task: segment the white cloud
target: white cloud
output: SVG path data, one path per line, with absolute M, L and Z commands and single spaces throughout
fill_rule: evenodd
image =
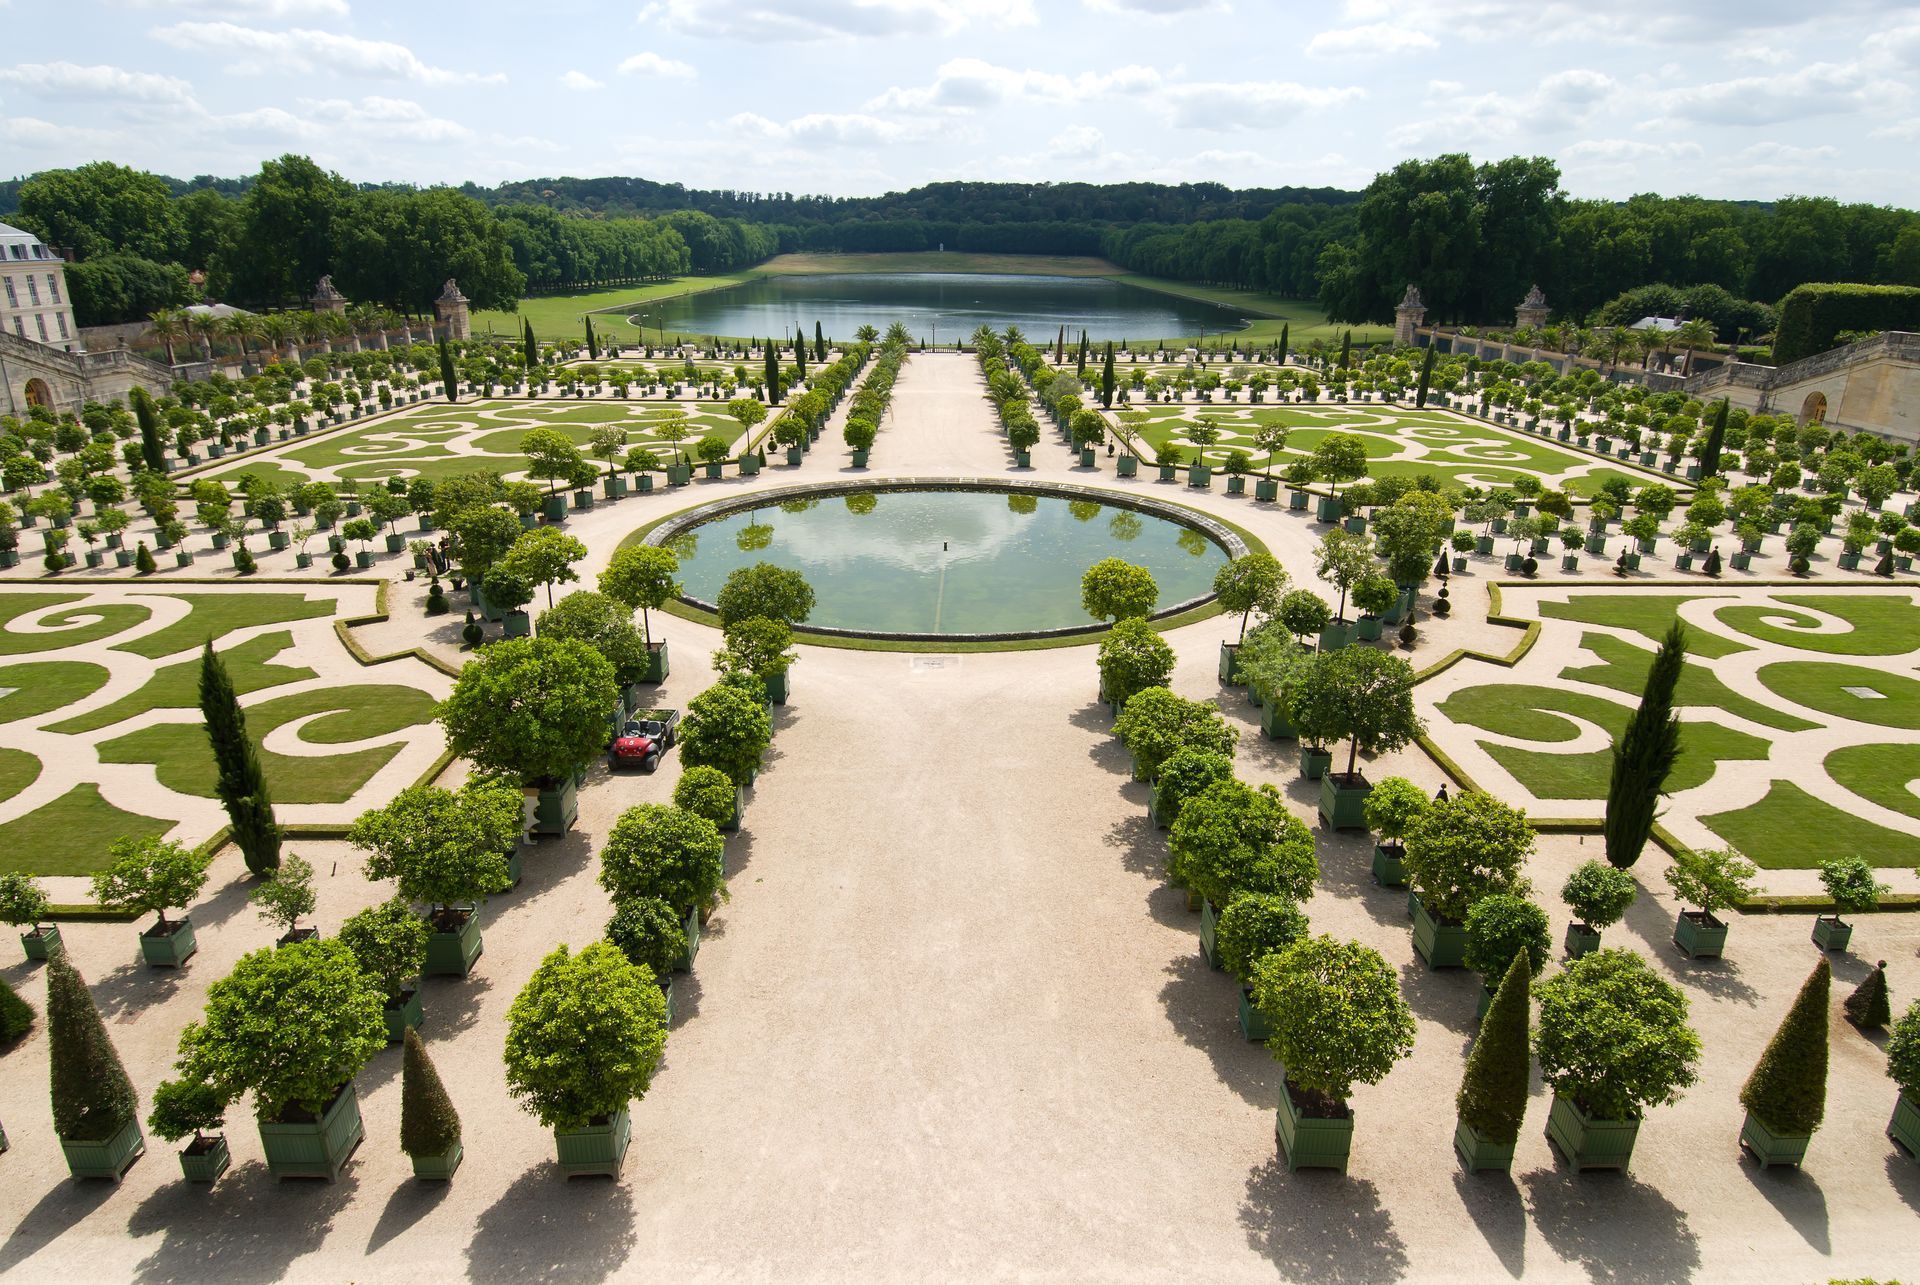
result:
M 1779 66 L 1789 61 L 1792 56 L 1789 52 L 1769 45 L 1755 43 L 1735 46 L 1727 50 L 1724 55 L 1729 62 L 1755 63 L 1770 67 Z
M 144 9 L 211 13 L 226 18 L 265 20 L 281 20 L 301 18 L 346 18 L 351 15 L 348 0 L 127 0 L 134 7 Z
M 193 87 L 185 80 L 153 73 L 131 71 L 105 64 L 83 66 L 59 60 L 51 63 L 18 64 L 0 72 L 0 82 L 18 86 L 32 96 L 80 100 L 116 101 L 149 104 L 187 103 L 193 101 Z
M 1218 130 L 1239 129 L 1271 130 L 1274 125 L 1273 113 L 1297 114 L 1345 106 L 1364 98 L 1366 92 L 1358 87 L 1318 87 L 1289 82 L 1258 81 L 1254 82 L 1212 82 L 1169 84 L 1160 94 L 1174 124 L 1183 128 Z
M 8 116 L 0 118 L 0 138 L 11 145 L 27 149 L 63 153 L 103 149 L 124 144 L 124 138 L 112 131 L 50 122 L 35 117 Z
M 640 21 L 657 21 L 663 28 L 681 34 L 710 39 L 758 42 L 812 41 L 837 38 L 918 35 L 951 35 L 973 24 L 1001 27 L 1033 25 L 1037 20 L 1031 0 L 805 0 L 801 3 L 772 0 L 657 0 L 641 9 Z
M 1675 89 L 1657 99 L 1667 116 L 1680 121 L 1731 126 L 1763 126 L 1852 111 L 1884 96 L 1882 85 L 1868 79 L 1859 65 L 1815 62 L 1783 75 L 1744 77 Z
M 1231 7 L 1226 0 L 1083 0 L 1087 8 L 1102 12 L 1145 15 L 1165 18 L 1191 16 L 1206 13 L 1231 13 Z
M 1348 57 L 1378 55 L 1393 55 L 1416 50 L 1437 49 L 1438 43 L 1430 34 L 1408 26 L 1389 23 L 1375 23 L 1358 26 L 1321 31 L 1307 42 L 1306 51 L 1310 56 L 1327 57 Z
M 599 81 L 580 71 L 569 69 L 558 78 L 561 85 L 568 90 L 583 92 L 604 88 L 604 82 Z
M 231 54 L 239 60 L 227 68 L 233 74 L 262 73 L 274 69 L 364 76 L 413 81 L 429 85 L 505 82 L 505 75 L 458 72 L 428 65 L 404 45 L 303 28 L 272 32 L 220 20 L 216 22 L 184 22 L 154 29 L 151 34 L 162 43 L 193 54 Z
M 1514 96 L 1493 92 L 1469 94 L 1458 81 L 1431 81 L 1421 110 L 1411 119 L 1388 131 L 1387 140 L 1394 147 L 1407 150 L 1424 150 L 1438 147 L 1461 148 L 1475 145 L 1532 146 L 1522 140 L 1578 128 L 1620 93 L 1619 82 L 1599 71 L 1571 67 L 1544 77 L 1526 94 Z
M 620 63 L 618 69 L 621 73 L 672 79 L 692 80 L 696 77 L 696 70 L 687 63 L 663 57 L 656 53 L 649 51 L 631 55 Z
M 457 122 L 435 116 L 416 101 L 369 95 L 357 100 L 335 98 L 295 100 L 296 112 L 274 106 L 207 117 L 207 129 L 229 137 L 333 142 L 343 138 L 394 143 L 433 144 L 465 141 L 473 137 L 471 129 Z
M 1162 74 L 1150 67 L 1126 66 L 1104 73 L 1085 73 L 1071 77 L 1057 73 L 1004 68 L 977 58 L 965 57 L 948 61 L 938 69 L 933 84 L 914 88 L 892 87 L 865 104 L 869 111 L 970 111 L 1014 100 L 1029 100 L 1060 104 L 1089 101 L 1118 93 L 1144 95 L 1160 85 Z
M 873 147 L 923 139 L 933 132 L 932 124 L 900 122 L 862 113 L 814 113 L 779 122 L 755 113 L 739 113 L 727 119 L 726 125 L 743 136 L 795 146 Z

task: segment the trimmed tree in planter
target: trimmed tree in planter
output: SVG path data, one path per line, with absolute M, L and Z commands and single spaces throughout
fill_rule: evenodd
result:
M 118 1182 L 123 1171 L 146 1149 L 138 1118 L 138 1099 L 86 985 L 61 950 L 47 960 L 47 1011 L 53 1123 L 70 1171 L 75 1178 L 104 1177 Z
M 759 617 L 780 621 L 790 626 L 802 624 L 808 619 L 815 603 L 814 592 L 799 571 L 764 562 L 730 572 L 716 598 L 716 609 L 723 627 L 738 621 Z
M 1640 704 L 1612 748 L 1611 771 L 1604 826 L 1607 861 L 1625 870 L 1637 861 L 1652 830 L 1660 796 L 1681 748 L 1680 722 L 1673 711 L 1675 690 L 1686 663 L 1685 627 L 1676 621 L 1668 632 L 1649 669 Z
M 481 772 L 502 774 L 541 791 L 536 833 L 563 834 L 577 818 L 576 777 L 606 746 L 608 713 L 620 696 L 612 666 L 592 645 L 575 639 L 508 639 L 491 645 L 464 666 L 450 696 L 435 709 L 452 752 L 471 759 Z
M 668 1022 L 672 1021 L 674 999 L 672 973 L 690 965 L 689 938 L 686 923 L 670 904 L 658 897 L 632 897 L 616 900 L 614 914 L 605 929 L 606 939 L 632 963 L 648 968 L 661 988 L 666 1004 Z
M 1322 936 L 1301 940 L 1257 962 L 1253 978 L 1255 1003 L 1273 1031 L 1266 1045 L 1284 1068 L 1276 1131 L 1289 1172 L 1304 1167 L 1333 1167 L 1345 1172 L 1352 1145 L 1353 1117 L 1347 1101 L 1355 1084 L 1377 1084 L 1412 1048 L 1416 1026 L 1392 969 L 1377 952 L 1361 944 Z
M 1140 780 L 1153 780 L 1165 759 L 1181 748 L 1191 748 L 1231 756 L 1238 741 L 1238 729 L 1228 724 L 1213 702 L 1187 700 L 1160 686 L 1135 693 L 1115 720 L 1114 732 L 1133 757 L 1133 778 Z
M 1219 912 L 1240 892 L 1276 893 L 1299 903 L 1309 897 L 1319 873 L 1312 834 L 1287 808 L 1274 786 L 1253 787 L 1232 778 L 1215 784 L 1184 804 L 1169 836 L 1169 873 L 1172 881 L 1200 899 L 1202 951 L 1209 963 L 1219 967 L 1214 932 Z
M 20 937 L 27 959 L 44 961 L 62 946 L 58 924 L 41 924 L 50 911 L 50 902 L 45 893 L 31 877 L 18 873 L 0 874 L 0 920 L 15 928 L 26 926 L 29 930 Z
M 510 1008 L 504 1058 L 509 1090 L 543 1125 L 555 1132 L 560 1169 L 568 1177 L 583 1174 L 616 1175 L 630 1139 L 629 1104 L 646 1093 L 666 1042 L 666 1002 L 648 969 L 630 963 L 613 947 L 601 941 L 572 954 L 564 944 L 544 959 Z
M 658 804 L 640 804 L 626 810 L 614 824 L 601 851 L 599 882 L 617 900 L 653 896 L 669 903 L 683 919 L 697 914 L 701 919 L 728 895 L 724 878 L 724 840 L 711 820 L 682 808 Z
M 1082 577 L 1082 605 L 1089 615 L 1098 620 L 1114 622 L 1131 618 L 1150 617 L 1158 601 L 1158 589 L 1149 570 L 1117 558 L 1105 558 L 1091 565 Z
M 1888 1073 L 1898 1087 L 1899 1093 L 1888 1129 L 1888 1135 L 1905 1147 L 1909 1156 L 1920 1158 L 1920 1000 L 1915 1000 L 1894 1025 L 1887 1044 Z
M 1328 738 L 1349 740 L 1346 771 L 1323 773 L 1319 809 L 1323 823 L 1334 829 L 1363 827 L 1364 809 L 1370 786 L 1358 769 L 1358 754 L 1363 751 L 1373 757 L 1411 744 L 1425 729 L 1412 704 L 1413 669 L 1406 661 L 1370 648 L 1346 648 L 1325 657 L 1305 671 L 1300 681 L 1305 687 L 1324 686 L 1324 692 L 1308 692 L 1302 699 L 1324 709 L 1328 720 L 1321 730 Z
M 728 624 L 723 631 L 725 646 L 713 654 L 712 661 L 716 671 L 723 675 L 735 672 L 750 672 L 765 685 L 772 703 L 785 704 L 788 693 L 788 671 L 797 658 L 793 650 L 793 630 L 783 622 L 763 617 L 753 617 Z
M 203 648 L 199 686 L 199 703 L 217 769 L 215 790 L 229 818 L 233 838 L 250 873 L 262 876 L 279 866 L 280 836 L 263 772 L 232 682 L 221 659 L 214 652 L 210 638 Z
M 683 764 L 688 767 L 707 766 L 721 770 L 738 787 L 750 786 L 771 741 L 772 727 L 767 708 L 758 697 L 730 681 L 723 680 L 690 700 L 678 734 Z
M 1886 961 L 1880 961 L 1877 966 L 1866 975 L 1843 1004 L 1847 1019 L 1866 1031 L 1884 1028 L 1891 1020 L 1890 994 L 1886 977 Z
M 140 936 L 143 957 L 151 966 L 181 966 L 197 949 L 193 926 L 185 915 L 169 922 L 166 910 L 183 909 L 192 902 L 206 882 L 211 854 L 154 836 L 115 839 L 109 846 L 109 866 L 91 876 L 93 898 L 104 908 L 137 915 L 154 912 L 158 921 Z
M 300 930 L 297 925 L 301 917 L 312 913 L 317 904 L 313 869 L 310 863 L 296 854 L 289 853 L 276 870 L 250 893 L 248 900 L 262 917 L 280 929 L 279 945 L 319 935 L 317 929 Z
M 460 1119 L 417 1032 L 410 1028 L 405 1031 L 402 1068 L 401 1148 L 410 1157 L 417 1180 L 450 1180 L 463 1158 Z
M 1336 528 L 1325 533 L 1315 554 L 1315 575 L 1338 590 L 1339 598 L 1333 619 L 1322 633 L 1323 649 L 1343 648 L 1348 639 L 1344 611 L 1351 591 L 1372 574 L 1375 563 L 1366 537 Z
M 1458 1116 L 1454 1141 L 1455 1152 L 1469 1172 L 1491 1169 L 1508 1172 L 1528 1101 L 1531 1073 L 1529 1038 L 1532 978 L 1536 975 L 1525 953 L 1515 953 L 1484 1014 L 1456 1098 Z
M 1264 958 L 1305 938 L 1309 929 L 1307 917 L 1292 899 L 1275 893 L 1246 892 L 1235 895 L 1220 915 L 1214 935 L 1221 966 L 1240 984 L 1239 1020 L 1244 1039 L 1260 1042 L 1270 1037 L 1271 1031 L 1253 1000 L 1252 980 L 1256 967 Z
M 1214 750 L 1182 747 L 1162 760 L 1149 803 L 1150 817 L 1160 829 L 1170 828 L 1177 819 L 1185 803 L 1215 784 L 1233 778 L 1233 763 L 1229 755 Z
M 1404 864 L 1417 898 L 1414 908 L 1414 945 L 1431 968 L 1462 965 L 1466 948 L 1465 920 L 1476 902 L 1489 895 L 1520 891 L 1525 885 L 1523 869 L 1535 846 L 1535 833 L 1524 813 L 1480 792 L 1466 792 L 1432 804 L 1407 833 Z
M 251 1092 L 269 1169 L 277 1177 L 334 1177 L 364 1134 L 352 1078 L 385 1043 L 381 998 L 346 945 L 338 940 L 315 940 L 249 953 L 209 988 L 203 1021 L 189 1025 L 181 1035 L 178 1068 L 186 1079 L 210 1084 L 228 1105 Z
M 1378 836 L 1373 852 L 1372 874 L 1377 884 L 1384 887 L 1400 887 L 1405 885 L 1404 855 L 1405 849 L 1401 839 L 1426 811 L 1430 801 L 1425 792 L 1405 777 L 1387 777 L 1375 785 L 1365 799 L 1364 821 Z
M 1823 1122 L 1829 1062 L 1829 1008 L 1831 973 L 1827 959 L 1820 959 L 1739 1094 L 1747 1113 L 1740 1135 L 1740 1144 L 1763 1167 L 1782 1164 L 1798 1167 L 1802 1161 L 1811 1138 Z
M 1176 660 L 1171 647 L 1147 621 L 1141 618 L 1127 618 L 1117 622 L 1099 644 L 1097 661 L 1101 697 L 1118 712 L 1135 695 L 1150 688 L 1163 687 L 1170 676 Z
M 338 936 L 353 954 L 363 972 L 385 999 L 383 1013 L 389 1043 L 398 1042 L 406 1030 L 419 1025 L 424 1015 L 416 982 L 426 960 L 432 926 L 400 896 L 364 909 L 345 920 Z
M 1465 966 L 1482 977 L 1482 1011 L 1515 959 L 1525 957 L 1531 977 L 1537 977 L 1545 967 L 1552 949 L 1547 914 L 1536 905 L 1518 893 L 1497 893 L 1482 898 L 1473 905 L 1466 918 Z
M 1713 913 L 1730 907 L 1752 893 L 1756 868 L 1731 847 L 1717 850 L 1682 849 L 1665 872 L 1665 878 L 1681 902 L 1700 907 L 1698 911 L 1682 910 L 1677 918 L 1674 941 L 1690 958 L 1722 956 L 1729 927 Z
M 1577 1173 L 1586 1168 L 1627 1168 L 1644 1110 L 1675 1101 L 1695 1080 L 1701 1042 L 1688 1023 L 1687 997 L 1632 951 L 1608 947 L 1582 957 L 1537 987 L 1542 1007 L 1534 1041 L 1543 1079 L 1554 1093 L 1546 1134 Z
M 511 886 L 510 858 L 521 835 L 523 795 L 501 780 L 481 777 L 454 791 L 420 785 L 403 790 L 386 806 L 363 813 L 348 830 L 348 842 L 368 853 L 363 870 L 370 880 L 394 879 L 401 898 L 426 908 L 432 931 L 424 967 L 428 973 L 465 976 L 483 949 L 478 916 L 478 902 Z
M 702 765 L 685 769 L 672 794 L 673 806 L 703 817 L 721 831 L 737 830 L 740 822 L 740 788 L 719 768 Z
M 188 1181 L 212 1183 L 229 1167 L 231 1156 L 223 1131 L 228 1104 L 212 1085 L 198 1079 L 166 1080 L 156 1088 L 147 1124 L 155 1134 L 167 1142 L 178 1142 L 192 1134 L 192 1141 L 178 1154 L 183 1174 Z
M 1638 895 L 1638 885 L 1629 873 L 1597 860 L 1589 860 L 1576 867 L 1563 886 L 1561 897 L 1574 913 L 1574 920 L 1569 925 L 1564 944 L 1570 957 L 1578 958 L 1599 948 L 1602 930 L 1620 921 Z
M 650 671 L 651 658 L 640 632 L 632 625 L 630 609 L 597 592 L 582 590 L 569 594 L 539 616 L 535 624 L 538 635 L 551 639 L 571 638 L 590 644 L 613 666 L 616 684 L 623 690 L 644 680 Z
M 1876 880 L 1871 866 L 1858 855 L 1823 862 L 1820 867 L 1821 882 L 1836 906 L 1833 916 L 1816 916 L 1812 939 L 1823 950 L 1844 950 L 1851 939 L 1852 926 L 1841 919 L 1842 914 L 1863 913 L 1877 908 L 1881 895 L 1891 891 L 1890 887 Z
M 1289 591 L 1282 596 L 1276 618 L 1281 625 L 1298 641 L 1317 636 L 1325 630 L 1333 619 L 1332 608 L 1321 596 L 1309 589 L 1302 588 Z
M 1289 584 L 1289 574 L 1271 554 L 1254 551 L 1220 566 L 1213 582 L 1213 590 L 1222 609 L 1241 616 L 1239 633 L 1233 644 L 1222 641 L 1219 674 L 1221 681 L 1233 685 L 1240 681 L 1235 661 L 1238 648 L 1244 643 L 1252 616 L 1257 611 L 1264 620 L 1274 615 Z

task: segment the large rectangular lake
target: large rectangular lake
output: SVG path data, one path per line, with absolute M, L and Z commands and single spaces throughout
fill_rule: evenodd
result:
M 947 343 L 970 334 L 984 323 L 998 330 L 1017 325 L 1033 343 L 1051 342 L 1062 325 L 1075 339 L 1083 328 L 1093 340 L 1189 338 L 1241 329 L 1248 319 L 1234 309 L 1147 290 L 1098 277 L 931 273 L 784 275 L 682 297 L 650 301 L 629 311 L 609 310 L 637 325 L 642 317 L 649 333 L 786 338 L 796 326 L 811 337 L 816 320 L 831 339 L 850 339 L 862 324 L 884 331 L 893 321 L 903 322 L 917 339 Z

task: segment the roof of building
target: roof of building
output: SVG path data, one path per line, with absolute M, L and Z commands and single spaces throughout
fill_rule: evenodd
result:
M 237 315 L 247 315 L 248 311 L 223 303 L 189 305 L 181 311 L 191 314 L 208 315 L 222 319 Z
M 1678 330 L 1682 322 L 1676 318 L 1653 316 L 1647 316 L 1634 323 L 1631 329 L 1642 330 L 1651 330 L 1664 333 Z

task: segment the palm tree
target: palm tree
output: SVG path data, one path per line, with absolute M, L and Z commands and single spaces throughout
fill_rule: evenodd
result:
M 317 314 L 321 320 L 328 354 L 339 352 L 341 341 L 354 339 L 356 350 L 358 346 L 353 324 L 344 313 L 329 312 L 322 314 Z
M 277 356 L 291 364 L 298 364 L 298 353 L 294 343 L 296 330 L 289 316 L 281 311 L 264 315 L 258 319 L 258 332 L 269 348 Z
M 164 342 L 169 366 L 175 364 L 175 342 L 186 335 L 185 315 L 172 309 L 161 309 L 149 315 L 153 334 Z
M 1712 351 L 1717 339 L 1717 333 L 1711 322 L 1704 318 L 1685 319 L 1672 333 L 1670 340 L 1685 349 L 1682 375 L 1692 374 L 1692 364 L 1696 349 L 1703 348 Z
M 362 335 L 371 335 L 379 331 L 383 309 L 377 304 L 363 302 L 350 305 L 347 315 L 353 329 L 355 351 L 363 351 L 364 347 L 361 341 Z
M 259 320 L 254 314 L 236 311 L 222 320 L 222 331 L 236 342 L 241 362 L 246 365 L 250 359 L 249 341 L 260 336 Z
M 184 321 L 189 332 L 201 342 L 204 360 L 211 362 L 213 357 L 212 346 L 212 337 L 222 329 L 220 319 L 208 312 L 188 312 Z
M 1665 350 L 1669 347 L 1667 334 L 1654 327 L 1636 328 L 1630 331 L 1636 338 L 1640 349 L 1641 363 L 1644 369 L 1653 352 Z
M 390 347 L 390 335 L 392 331 L 403 328 L 404 320 L 400 314 L 389 308 L 382 307 L 377 310 L 376 334 L 381 351 L 388 351 Z
M 877 341 L 879 337 L 879 331 L 869 323 L 859 327 L 856 332 L 856 339 L 862 343 L 871 344 Z
M 896 321 L 889 326 L 887 333 L 887 339 L 890 343 L 895 342 L 904 345 L 910 342 L 911 336 L 903 323 Z
M 327 323 L 319 313 L 309 312 L 295 314 L 293 321 L 296 331 L 304 345 L 319 345 L 325 341 L 329 332 Z

